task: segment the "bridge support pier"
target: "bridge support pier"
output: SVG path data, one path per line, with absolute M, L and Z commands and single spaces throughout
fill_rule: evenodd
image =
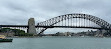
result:
M 28 21 L 28 33 L 32 33 L 32 34 L 36 35 L 35 21 L 34 18 L 30 18 Z

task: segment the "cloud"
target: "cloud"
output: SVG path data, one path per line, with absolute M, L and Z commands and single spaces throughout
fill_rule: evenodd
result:
M 106 21 L 110 23 L 111 23 L 111 13 L 110 15 L 111 11 L 111 1 L 109 0 L 0 0 L 0 24 L 17 24 L 26 25 L 29 18 L 34 17 L 36 22 L 36 23 L 41 22 L 54 17 L 61 15 L 73 13 L 83 13 L 93 15 L 105 20 Z

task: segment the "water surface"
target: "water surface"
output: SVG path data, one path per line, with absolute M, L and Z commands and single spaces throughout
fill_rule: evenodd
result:
M 13 38 L 13 42 L 10 42 L 0 43 L 0 49 L 111 49 L 111 38 L 101 38 L 87 37 L 40 37 L 36 38 Z

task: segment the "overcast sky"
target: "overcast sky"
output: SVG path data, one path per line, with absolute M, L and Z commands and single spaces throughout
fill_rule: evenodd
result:
M 75 13 L 82 13 L 86 14 L 93 15 L 102 19 L 103 19 L 108 22 L 111 23 L 111 0 L 0 0 L 0 24 L 5 24 L 20 25 L 26 25 L 29 18 L 33 17 L 34 18 L 35 18 L 36 23 L 41 22 L 54 17 L 61 15 Z

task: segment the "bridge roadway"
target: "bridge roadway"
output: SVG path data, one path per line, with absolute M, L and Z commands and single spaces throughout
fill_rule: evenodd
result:
M 0 27 L 19 27 L 28 28 L 28 25 L 0 25 Z
M 94 27 L 82 26 L 35 26 L 37 29 L 37 27 L 42 28 L 83 28 L 96 29 L 103 29 L 105 28 Z M 0 27 L 17 27 L 24 28 L 28 28 L 28 25 L 0 25 Z

